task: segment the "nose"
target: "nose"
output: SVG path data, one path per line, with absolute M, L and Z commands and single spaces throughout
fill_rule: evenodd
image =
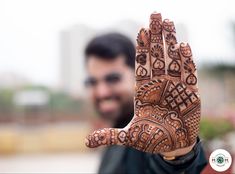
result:
M 110 88 L 106 83 L 102 82 L 98 83 L 100 84 L 97 84 L 95 91 L 95 93 L 96 97 L 101 98 L 109 97 L 112 93 L 111 89 Z

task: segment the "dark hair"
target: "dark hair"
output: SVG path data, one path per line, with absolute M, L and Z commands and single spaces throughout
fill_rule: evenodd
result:
M 107 33 L 109 34 L 104 34 L 96 37 L 91 40 L 86 47 L 85 51 L 86 61 L 89 59 L 89 56 L 94 55 L 98 57 L 99 58 L 107 60 L 112 60 L 116 58 L 121 55 L 124 55 L 126 64 L 132 68 L 136 67 L 135 66 L 135 47 L 131 40 L 127 37 L 121 34 L 117 33 Z

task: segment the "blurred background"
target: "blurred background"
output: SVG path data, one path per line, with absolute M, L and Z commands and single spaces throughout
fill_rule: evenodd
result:
M 0 0 L 0 173 L 81 173 L 96 173 L 102 149 L 90 150 L 84 146 L 84 137 L 93 129 L 102 127 L 102 122 L 96 117 L 96 113 L 91 109 L 91 105 L 87 99 L 84 81 L 86 74 L 84 67 L 83 51 L 86 44 L 95 35 L 106 32 L 117 31 L 127 35 L 135 42 L 136 36 L 139 29 L 148 25 L 149 15 L 154 11 L 161 12 L 163 17 L 175 21 L 178 39 L 190 43 L 199 69 L 199 82 L 202 99 L 202 118 L 200 132 L 207 154 L 218 148 L 224 148 L 235 157 L 235 30 L 235 4 L 234 0 L 218 1 L 209 0 L 205 1 L 181 0 L 177 1 L 165 0 L 131 0 L 127 1 L 121 0 L 117 1 L 101 0 L 97 1 L 53 0 Z M 235 172 L 234 163 L 229 172 Z

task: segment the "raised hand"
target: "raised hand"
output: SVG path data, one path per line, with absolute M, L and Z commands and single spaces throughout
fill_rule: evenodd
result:
M 163 21 L 160 13 L 153 13 L 150 17 L 150 22 L 149 29 L 141 29 L 137 37 L 135 76 L 136 74 L 136 91 L 134 99 L 135 109 L 135 113 L 133 118 L 129 124 L 123 129 L 106 128 L 95 131 L 86 138 L 86 145 L 89 147 L 97 147 L 101 145 L 123 145 L 132 147 L 141 151 L 153 153 L 165 153 L 172 152 L 194 146 L 199 132 L 200 112 L 200 98 L 198 93 L 196 68 L 192 58 L 192 53 L 188 43 L 177 43 L 175 27 L 173 22 L 166 19 Z

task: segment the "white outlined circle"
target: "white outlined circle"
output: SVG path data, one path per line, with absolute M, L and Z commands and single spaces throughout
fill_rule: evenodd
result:
M 210 166 L 216 171 L 218 172 L 222 172 L 228 170 L 232 163 L 232 158 L 229 152 L 223 149 L 218 149 L 214 151 L 213 151 L 210 156 L 209 159 Z

